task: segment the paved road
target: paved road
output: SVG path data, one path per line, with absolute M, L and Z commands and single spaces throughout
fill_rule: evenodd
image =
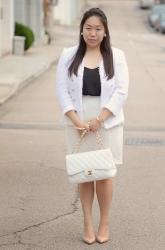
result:
M 0 110 L 0 136 L 1 140 L 0 149 L 0 195 L 1 199 L 0 214 L 0 250 L 60 250 L 69 249 L 83 250 L 89 248 L 81 241 L 82 231 L 82 213 L 75 186 L 69 185 L 65 171 L 64 158 L 65 153 L 64 142 L 64 133 L 59 121 L 60 113 L 54 93 L 55 65 L 24 89 L 21 93 L 3 105 Z M 148 26 L 146 12 L 138 10 L 137 1 L 102 1 L 101 6 L 106 12 L 109 17 L 109 22 L 113 46 L 125 49 L 130 71 L 130 87 L 129 98 L 125 107 L 126 118 L 124 154 L 124 166 L 120 168 L 114 183 L 114 197 L 111 212 L 111 235 L 112 241 L 101 246 L 97 244 L 91 246 L 90 249 L 119 250 L 164 250 L 165 244 L 165 217 L 164 212 L 165 204 L 164 179 L 165 171 L 164 167 L 165 153 L 165 118 L 163 114 L 165 86 L 163 80 L 163 69 L 165 64 L 164 55 L 165 49 L 163 36 L 152 31 Z M 75 44 L 73 30 L 67 29 L 67 40 L 64 32 L 64 38 L 57 39 L 56 44 L 60 43 L 64 46 Z M 95 227 L 99 217 L 97 204 L 95 199 L 94 214 Z M 101 1 L 89 1 L 92 4 Z

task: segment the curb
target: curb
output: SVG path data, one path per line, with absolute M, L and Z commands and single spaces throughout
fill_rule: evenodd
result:
M 22 89 L 29 83 L 37 78 L 45 72 L 53 65 L 57 63 L 58 59 L 59 58 L 55 58 L 55 59 L 49 62 L 42 67 L 42 68 L 31 75 L 25 77 L 24 79 L 17 83 L 12 87 L 11 88 L 8 93 L 5 97 L 0 98 L 0 105 L 4 104 L 6 102 L 13 97 Z M 7 85 L 10 86 L 10 85 L 11 84 Z

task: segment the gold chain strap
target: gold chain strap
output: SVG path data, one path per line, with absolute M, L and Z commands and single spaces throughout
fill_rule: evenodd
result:
M 81 143 L 87 132 L 87 131 L 85 128 L 82 134 L 81 133 L 80 139 L 76 144 L 74 147 L 73 154 L 74 152 L 77 153 L 79 151 Z M 103 141 L 101 136 L 99 132 L 97 130 L 95 133 L 96 138 L 96 142 L 102 147 L 100 148 L 104 148 Z
M 104 148 L 103 139 L 101 135 L 97 130 L 95 134 L 97 143 L 102 147 L 100 148 Z
M 76 154 L 79 150 L 81 143 L 87 132 L 87 131 L 88 130 L 84 129 L 82 134 L 80 135 L 80 139 L 76 144 L 74 147 L 73 152 L 74 153 L 75 152 Z

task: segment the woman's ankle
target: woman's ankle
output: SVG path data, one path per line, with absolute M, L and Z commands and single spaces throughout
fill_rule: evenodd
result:
M 99 236 L 108 237 L 109 235 L 109 221 L 107 221 L 103 220 L 105 221 L 100 221 L 99 227 L 98 230 L 98 234 Z
M 105 218 L 101 218 L 100 221 L 99 226 L 100 226 L 107 227 L 105 226 L 109 227 L 109 219 Z
M 93 230 L 93 225 L 92 221 L 89 222 L 88 220 L 88 222 L 84 222 L 84 230 L 88 230 L 89 231 Z
M 84 229 L 89 230 L 93 230 L 93 223 L 92 219 L 87 219 L 89 220 L 84 220 Z
M 93 220 L 92 215 L 88 216 L 84 216 L 84 226 L 94 225 L 93 224 Z
M 90 227 L 92 226 L 88 227 L 84 227 L 84 239 L 88 240 L 92 240 L 92 242 L 95 238 L 95 233 L 93 227 L 94 226 Z

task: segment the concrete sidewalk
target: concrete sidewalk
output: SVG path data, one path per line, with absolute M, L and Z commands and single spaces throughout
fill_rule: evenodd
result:
M 59 25 L 55 25 L 55 39 L 51 45 L 45 45 L 33 47 L 26 52 L 24 56 L 9 55 L 4 57 L 0 58 L 0 105 L 6 101 L 11 97 L 17 93 L 20 89 L 44 72 L 53 64 L 58 60 L 60 54 L 63 47 L 68 46 L 68 44 L 73 43 L 73 39 L 75 32 L 76 26 L 67 27 Z
M 6 101 L 15 94 L 23 87 L 33 79 L 37 77 L 46 70 L 56 61 L 59 56 L 60 50 L 60 48 L 56 47 L 53 45 L 44 45 L 46 46 L 34 47 L 30 49 L 30 50 L 26 52 L 24 56 L 9 55 L 0 59 L 0 104 L 4 103 Z

